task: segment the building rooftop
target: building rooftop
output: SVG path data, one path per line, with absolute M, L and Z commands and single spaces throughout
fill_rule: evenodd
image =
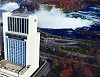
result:
M 28 17 L 30 15 L 34 15 L 34 14 L 30 12 L 31 13 L 12 13 L 12 16 L 16 16 L 23 17 Z
M 5 60 L 1 60 L 3 61 L 0 61 L 0 68 L 2 68 L 13 72 L 18 73 L 18 71 L 22 69 L 22 66 L 21 65 L 17 65 Z
M 30 15 L 28 14 L 23 13 L 25 14 L 22 13 L 14 13 L 13 16 L 17 16 L 26 17 Z
M 28 69 L 29 67 L 30 69 L 30 65 L 29 65 L 25 67 L 23 67 L 20 65 L 15 64 L 10 62 L 6 60 L 2 60 L 1 62 L 0 60 L 0 68 L 10 71 L 16 73 L 24 74 Z

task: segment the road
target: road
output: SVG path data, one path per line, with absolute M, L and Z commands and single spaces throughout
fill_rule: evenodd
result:
M 50 43 L 53 44 L 57 44 L 64 45 L 69 44 L 67 45 L 76 44 L 80 41 L 73 40 L 63 39 L 51 38 L 41 38 L 44 39 L 45 43 L 46 44 Z

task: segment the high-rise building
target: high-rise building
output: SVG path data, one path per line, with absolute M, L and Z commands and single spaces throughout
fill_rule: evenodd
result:
M 40 38 L 40 34 L 41 33 L 37 32 L 37 16 L 33 14 L 29 15 L 30 14 L 21 14 L 19 13 L 13 14 L 9 12 L 5 12 L 4 14 L 3 12 L 3 30 L 4 48 L 5 60 L 6 60 L 14 64 L 19 65 L 24 68 L 25 67 L 30 66 L 27 71 L 23 74 L 19 75 L 19 77 L 29 77 L 33 74 L 32 73 L 36 71 L 36 70 L 39 66 L 39 52 Z

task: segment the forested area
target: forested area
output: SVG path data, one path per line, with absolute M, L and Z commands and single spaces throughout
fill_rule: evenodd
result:
M 46 6 L 50 7 L 51 5 L 55 5 L 55 7 L 60 8 L 65 12 L 69 12 L 76 11 L 86 8 L 86 7 L 91 5 L 91 4 L 95 5 L 100 4 L 100 2 L 97 0 L 93 1 L 95 0 L 37 0 L 33 2 L 23 2 L 22 1 L 21 6 L 25 6 L 26 7 L 30 10 L 38 9 L 39 5 L 42 4 L 46 4 Z

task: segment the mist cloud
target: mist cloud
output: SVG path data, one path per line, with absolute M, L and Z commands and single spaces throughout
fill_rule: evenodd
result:
M 19 8 L 20 7 L 17 3 L 13 2 L 8 2 L 10 3 L 7 3 L 1 6 L 0 9 L 1 9 L 11 12 L 14 10 Z
M 47 11 L 45 7 L 40 7 L 40 8 L 36 13 L 38 17 L 38 26 L 41 28 L 51 28 L 55 29 L 68 28 L 73 28 L 74 29 L 78 27 L 88 26 L 92 24 L 92 21 L 79 18 L 76 18 L 66 17 L 65 13 L 62 12 L 61 9 L 53 7 L 52 9 L 48 11 L 48 9 Z

